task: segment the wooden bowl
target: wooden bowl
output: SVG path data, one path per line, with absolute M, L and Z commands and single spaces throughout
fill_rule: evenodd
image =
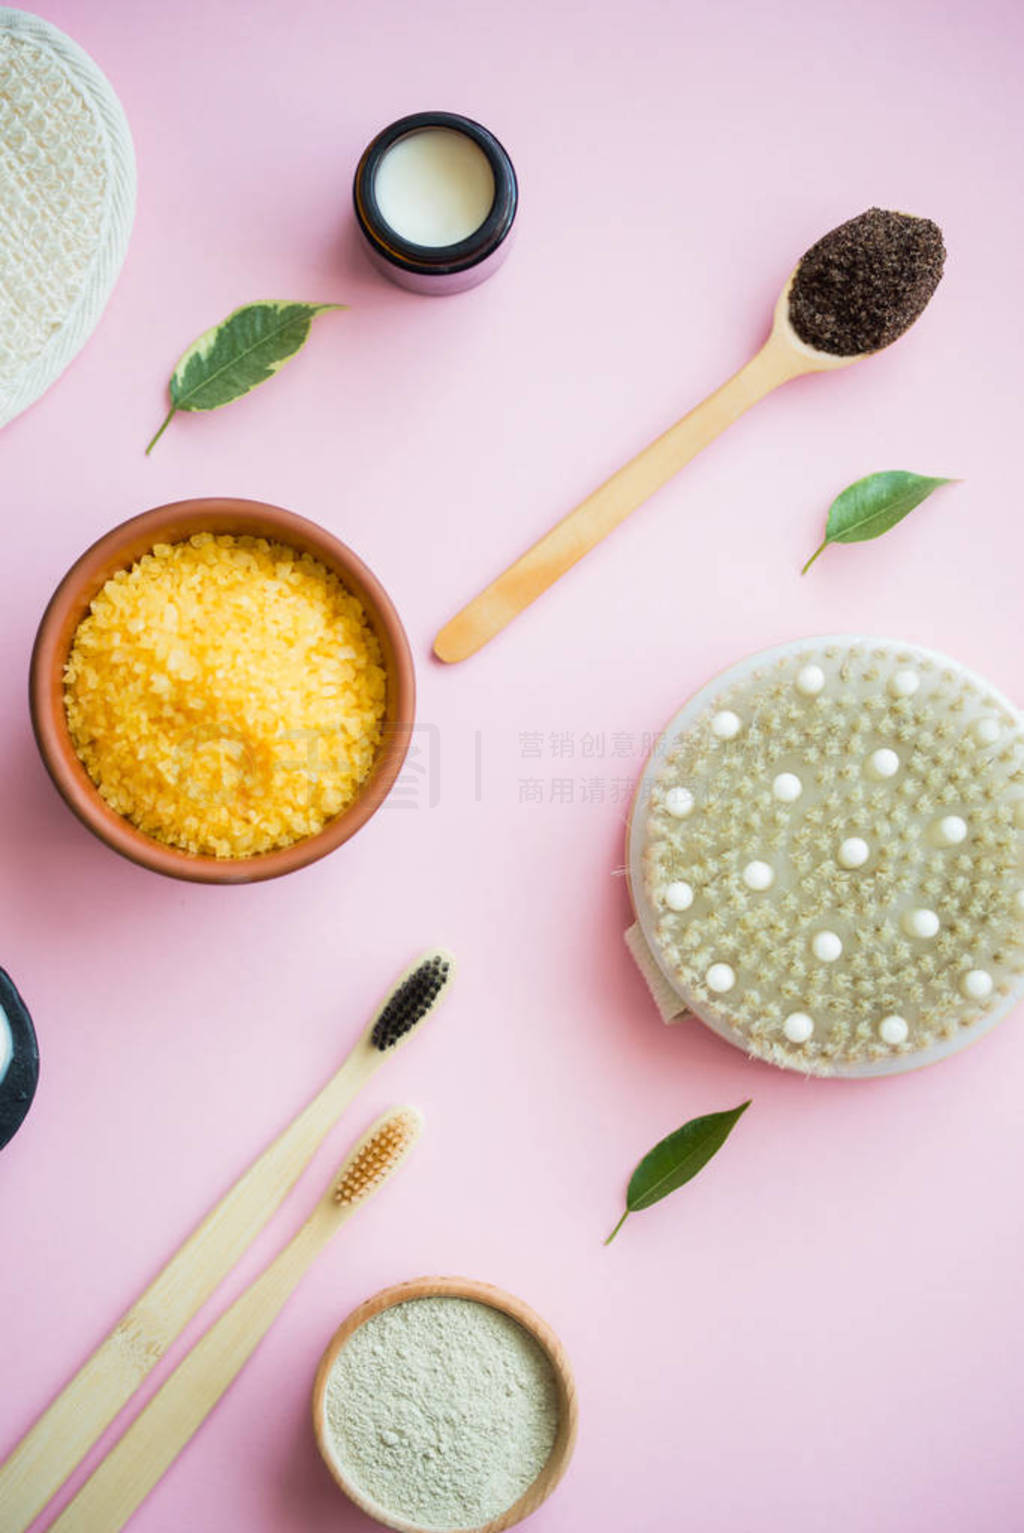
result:
M 79 819 L 109 847 L 140 865 L 169 876 L 204 883 L 244 883 L 276 877 L 312 863 L 341 845 L 360 829 L 384 801 L 404 761 L 414 721 L 415 685 L 412 657 L 405 631 L 390 599 L 374 575 L 347 546 L 313 522 L 270 504 L 240 499 L 212 498 L 181 501 L 156 508 L 118 525 L 92 545 L 67 572 L 47 606 L 36 637 L 30 667 L 30 707 L 34 732 L 45 766 L 62 797 Z M 118 570 L 129 567 L 158 542 L 177 542 L 201 531 L 269 537 L 315 557 L 336 574 L 361 603 L 380 644 L 387 675 L 387 696 L 383 737 L 374 766 L 353 803 L 317 833 L 283 848 L 240 859 L 189 854 L 146 835 L 105 803 L 76 753 L 65 716 L 63 672 L 76 628 L 104 583 Z
M 397 1533 L 431 1533 L 420 1525 L 392 1515 L 369 1500 L 348 1479 L 332 1455 L 326 1423 L 326 1393 L 328 1377 L 338 1355 L 353 1333 L 365 1322 L 386 1309 L 410 1300 L 431 1297 L 453 1297 L 477 1301 L 506 1313 L 534 1338 L 552 1364 L 559 1398 L 559 1425 L 550 1457 L 530 1487 L 504 1512 L 469 1533 L 501 1533 L 531 1515 L 557 1487 L 573 1455 L 578 1427 L 578 1407 L 574 1379 L 564 1347 L 550 1327 L 523 1301 L 494 1285 L 458 1277 L 425 1277 L 387 1288 L 363 1303 L 345 1320 L 331 1340 L 320 1363 L 314 1384 L 312 1405 L 313 1425 L 319 1450 L 333 1478 L 350 1499 L 369 1516 Z

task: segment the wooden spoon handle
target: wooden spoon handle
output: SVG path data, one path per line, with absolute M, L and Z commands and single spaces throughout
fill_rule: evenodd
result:
M 469 657 L 483 646 L 753 404 L 777 386 L 807 369 L 808 364 L 772 336 L 759 353 L 726 383 L 609 478 L 455 616 L 437 635 L 433 651 L 444 662 L 456 662 Z

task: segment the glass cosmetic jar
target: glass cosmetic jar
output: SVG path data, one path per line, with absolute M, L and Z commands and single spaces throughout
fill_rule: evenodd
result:
M 381 131 L 365 149 L 356 171 L 353 190 L 356 218 L 374 265 L 393 282 L 414 292 L 446 296 L 478 285 L 496 270 L 507 253 L 518 204 L 517 180 L 511 160 L 500 142 L 482 125 L 458 114 L 426 111 L 401 118 Z

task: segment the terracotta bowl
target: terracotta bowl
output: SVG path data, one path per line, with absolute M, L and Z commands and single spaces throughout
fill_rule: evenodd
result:
M 391 1514 L 367 1499 L 347 1477 L 332 1454 L 326 1420 L 326 1382 L 337 1356 L 353 1333 L 369 1319 L 396 1304 L 427 1297 L 456 1297 L 480 1302 L 506 1313 L 534 1338 L 552 1364 L 559 1397 L 559 1425 L 550 1457 L 533 1483 L 509 1508 L 479 1528 L 465 1533 L 501 1533 L 531 1515 L 553 1492 L 564 1475 L 574 1451 L 578 1427 L 578 1406 L 574 1379 L 566 1352 L 552 1328 L 523 1301 L 494 1285 L 460 1277 L 425 1277 L 384 1289 L 353 1311 L 334 1335 L 323 1356 L 316 1375 L 312 1404 L 313 1426 L 321 1456 L 338 1485 L 358 1507 L 382 1525 L 401 1533 L 431 1533 L 420 1525 Z
M 276 877 L 312 863 L 347 841 L 380 807 L 395 780 L 408 748 L 415 712 L 414 668 L 407 637 L 393 604 L 374 575 L 348 547 L 315 523 L 272 505 L 240 499 L 210 498 L 183 501 L 152 509 L 117 526 L 92 545 L 67 572 L 47 606 L 36 637 L 30 668 L 30 706 L 34 732 L 45 766 L 62 797 L 79 819 L 109 847 L 140 865 L 172 877 L 206 883 L 244 883 Z M 63 672 L 75 630 L 105 581 L 118 570 L 129 567 L 157 542 L 177 542 L 199 532 L 246 534 L 268 537 L 312 555 L 337 574 L 347 588 L 360 599 L 380 644 L 388 679 L 383 738 L 375 762 L 355 801 L 317 833 L 284 848 L 235 860 L 190 854 L 147 836 L 104 802 L 76 753 L 67 724 L 63 698 Z

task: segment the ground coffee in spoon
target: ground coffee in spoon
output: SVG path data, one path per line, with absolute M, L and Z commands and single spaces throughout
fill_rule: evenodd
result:
M 873 208 L 829 232 L 805 253 L 796 271 L 789 296 L 789 314 L 795 332 L 806 344 L 831 355 L 850 356 L 882 349 L 903 334 L 925 309 L 941 278 L 946 253 L 940 228 L 929 219 Z

